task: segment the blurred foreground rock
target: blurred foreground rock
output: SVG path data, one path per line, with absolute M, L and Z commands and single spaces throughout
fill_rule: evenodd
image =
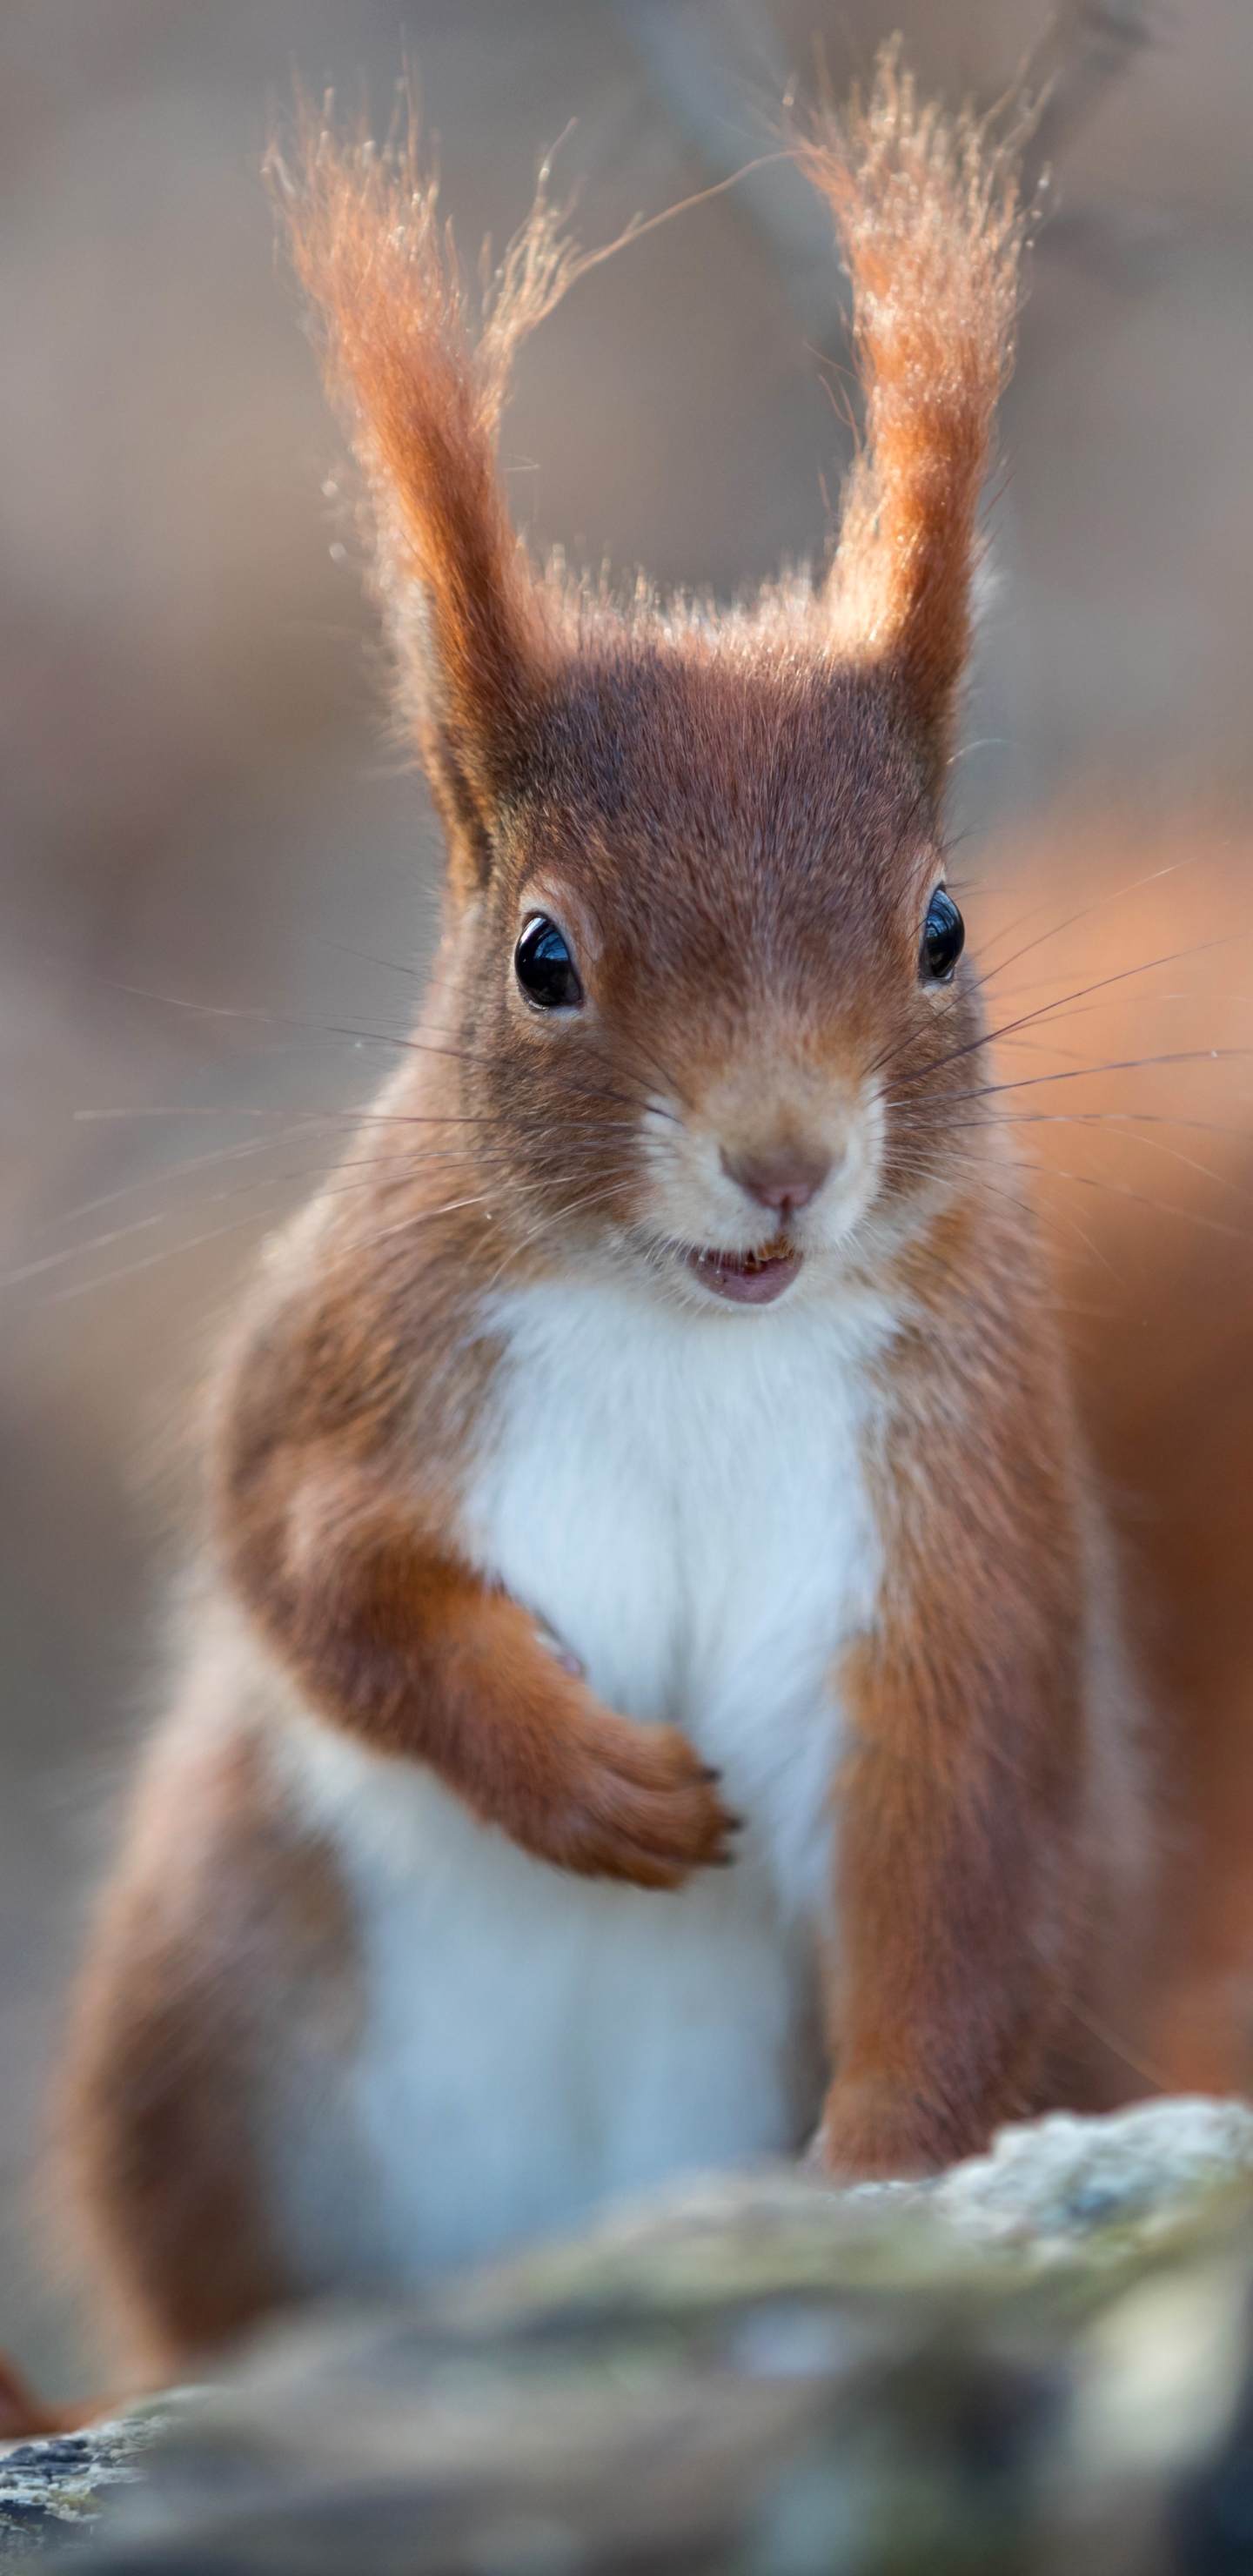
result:
M 833 2193 L 787 2166 L 716 2177 L 657 2194 L 575 2238 L 448 2284 L 422 2306 L 305 2321 L 271 2333 L 217 2384 L 90 2437 L 83 2447 L 36 2443 L 0 2459 L 0 2560 L 142 2576 L 655 2576 L 983 2576 L 1154 2576 L 1177 2569 L 1218 2576 L 1253 2567 L 1253 2307 L 1253 2113 L 1238 2104 L 1169 2101 L 1091 2122 L 1061 2116 L 1003 2132 L 994 2151 L 931 2184 Z

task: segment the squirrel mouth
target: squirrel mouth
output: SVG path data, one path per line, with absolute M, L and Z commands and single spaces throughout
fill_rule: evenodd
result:
M 802 1255 L 780 1235 L 759 1250 L 741 1254 L 694 1248 L 686 1257 L 689 1269 L 707 1288 L 729 1301 L 747 1304 L 767 1304 L 778 1298 L 793 1281 L 801 1265 Z

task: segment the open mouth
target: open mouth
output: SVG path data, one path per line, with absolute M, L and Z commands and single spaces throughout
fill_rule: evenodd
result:
M 694 1276 L 715 1293 L 732 1302 L 763 1305 L 777 1299 L 793 1281 L 801 1265 L 802 1255 L 781 1236 L 756 1251 L 743 1254 L 694 1249 L 686 1255 L 687 1263 Z

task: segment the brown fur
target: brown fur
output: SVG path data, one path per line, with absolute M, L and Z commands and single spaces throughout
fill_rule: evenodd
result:
M 828 1154 L 859 1083 L 880 1070 L 886 1123 L 879 1193 L 838 1277 L 893 1301 L 902 1329 L 881 1366 L 885 1429 L 871 1469 L 888 1573 L 873 1630 L 850 1656 L 844 1684 L 859 1736 L 839 1793 L 841 1950 L 822 2152 L 842 2175 L 918 2169 L 983 2142 L 997 2118 L 1046 2099 L 1068 2002 L 1109 1952 L 1137 1822 L 1101 1517 L 1072 1420 L 1045 1259 L 985 1087 L 985 1015 L 976 976 L 926 991 L 917 971 L 922 916 L 945 862 L 938 790 L 966 648 L 976 505 L 1012 332 L 1018 231 L 1011 182 L 975 127 L 918 110 L 889 58 L 869 107 L 801 156 L 836 208 L 855 283 L 869 431 L 830 585 L 776 590 L 723 619 L 590 602 L 533 573 L 512 539 L 491 458 L 510 354 L 577 265 L 542 205 L 495 284 L 478 344 L 417 166 L 312 136 L 292 200 L 297 269 L 325 316 L 328 365 L 372 491 L 380 570 L 419 744 L 448 825 L 452 860 L 448 938 L 411 1054 L 355 1146 L 352 1195 L 329 1190 L 276 1255 L 223 1368 L 210 1439 L 217 1574 L 320 1719 L 395 1759 L 430 1763 L 480 1816 L 556 1866 L 665 1889 L 728 1851 L 716 1785 L 678 1733 L 626 1726 L 474 1567 L 457 1518 L 459 1485 L 500 1359 L 482 1303 L 493 1282 L 603 1275 L 617 1261 L 672 1275 L 677 1241 L 656 1180 L 656 1096 L 689 1157 L 713 1136 L 731 1161 Z M 156 2347 L 171 2353 L 219 2335 L 283 2292 L 276 2231 L 258 2202 L 250 2123 L 261 2116 L 266 2047 L 349 1969 L 350 1933 L 245 1734 L 196 1745 L 194 1730 L 158 1761 L 83 1989 L 72 2085 L 78 2164 L 108 2255 Z M 560 1029 L 521 999 L 510 968 L 520 923 L 536 909 L 558 914 L 577 947 L 585 1006 Z M 188 1833 L 182 1765 L 201 1766 Z
M 483 1588 L 448 1547 L 445 1459 L 464 1434 L 491 1352 L 464 1348 L 439 1360 L 441 1307 L 447 1307 L 449 1343 L 470 1281 L 489 1275 L 495 1244 L 459 1210 L 457 1228 L 422 1203 L 447 1191 L 449 1165 L 395 1169 L 394 1148 L 379 1145 L 381 1181 L 324 1228 L 317 1261 L 280 1280 L 263 1320 L 250 1317 L 236 1373 L 228 1371 L 219 1400 L 217 1509 L 232 1579 L 319 1709 L 381 1749 L 427 1760 L 479 1815 L 556 1865 L 651 1886 L 674 1886 L 690 1868 L 725 1857 L 727 1824 L 709 1776 L 675 1729 L 642 1733 L 599 1707 L 581 1682 L 555 1662 L 519 1606 Z M 415 1342 L 409 1318 L 420 1297 L 425 1331 Z M 395 1105 L 417 1092 L 412 1078 L 388 1095 Z M 422 1485 L 412 1490 L 414 1426 Z M 416 1279 L 413 1243 L 424 1245 Z
M 294 2292 L 256 2183 L 259 2095 L 298 2094 L 300 2061 L 310 2027 L 331 2018 L 335 2045 L 347 2045 L 355 2018 L 354 1938 L 345 1898 L 327 1853 L 291 1827 L 261 1744 L 245 1717 L 229 1732 L 193 1700 L 147 1770 L 131 1822 L 124 1864 L 109 1891 L 79 1983 L 62 2115 L 78 2206 L 98 2288 L 119 2350 L 140 2382 L 162 2381 L 194 2354 L 217 2346 Z
M 972 1244 L 965 1209 L 930 1244 L 910 1353 L 911 1403 L 899 1412 L 879 1469 L 879 1510 L 890 1568 L 879 1628 L 855 1648 L 845 1680 L 859 1739 L 839 1786 L 840 2064 L 822 2127 L 825 2158 L 838 2171 L 922 2171 L 980 2148 L 993 2121 L 1025 2114 L 1038 2102 L 1042 2059 L 1078 1970 L 1077 1943 L 1090 1927 L 1095 1864 L 1090 1806 L 1092 1769 L 1085 1733 L 1085 1500 L 1059 1354 L 1039 1319 L 1043 1274 L 1013 1224 L 983 1227 Z

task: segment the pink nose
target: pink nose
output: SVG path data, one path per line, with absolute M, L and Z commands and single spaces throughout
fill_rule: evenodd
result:
M 724 1170 L 751 1198 L 770 1211 L 781 1214 L 797 1212 L 812 1202 L 833 1168 L 831 1154 L 819 1151 L 803 1152 L 791 1147 L 777 1152 L 729 1154 L 724 1150 L 721 1157 Z

